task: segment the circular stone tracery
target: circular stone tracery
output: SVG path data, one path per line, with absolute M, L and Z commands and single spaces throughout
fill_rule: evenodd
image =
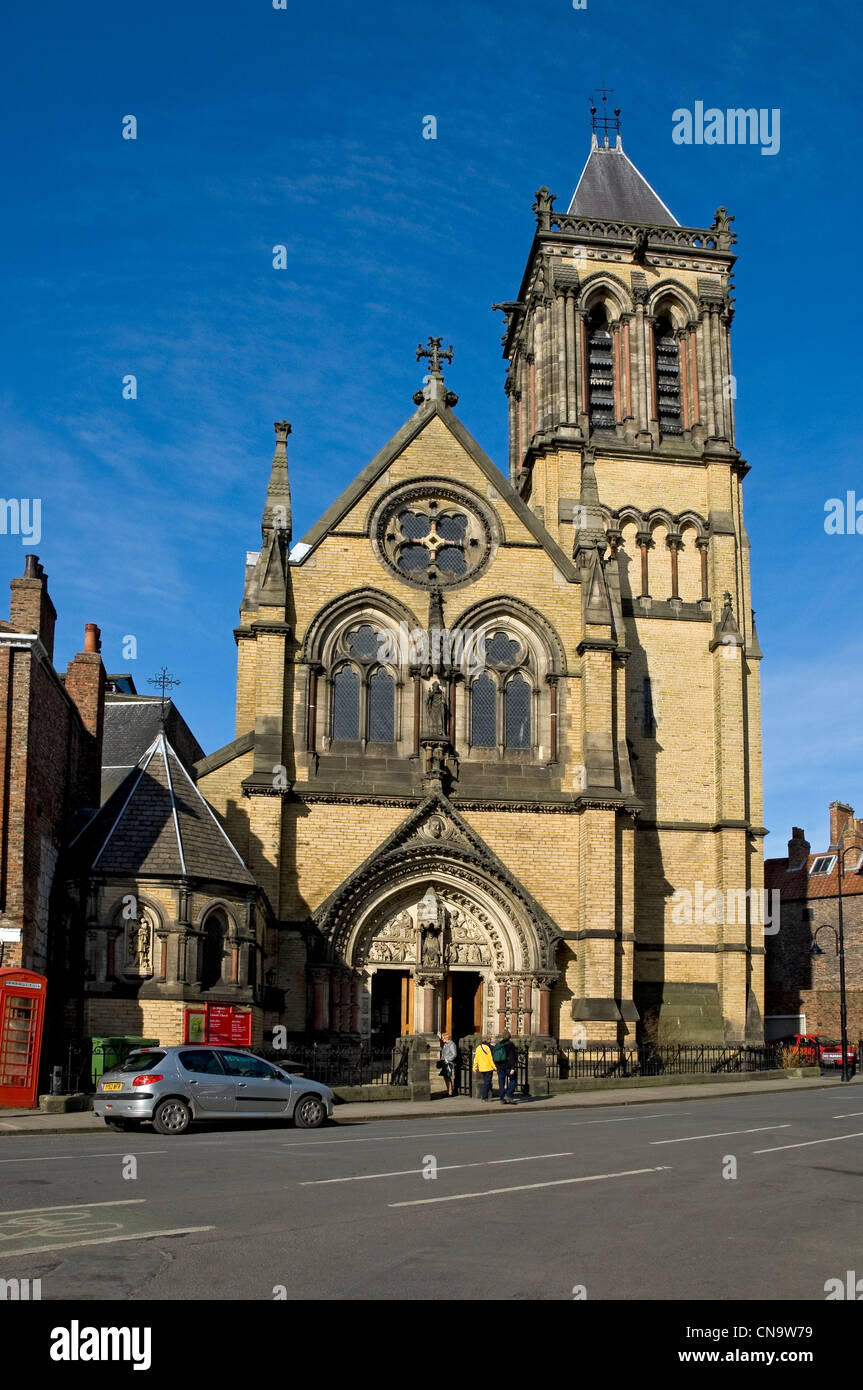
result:
M 480 498 L 468 490 L 428 479 L 388 494 L 375 509 L 370 520 L 372 542 L 379 559 L 408 583 L 418 587 L 452 587 L 475 578 L 486 566 L 498 541 L 496 517 Z

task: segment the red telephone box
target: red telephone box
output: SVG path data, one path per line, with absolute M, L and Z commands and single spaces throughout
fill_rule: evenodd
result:
M 46 978 L 31 971 L 9 968 L 0 970 L 0 1106 L 35 1108 L 38 1102 L 38 1084 L 47 984 Z

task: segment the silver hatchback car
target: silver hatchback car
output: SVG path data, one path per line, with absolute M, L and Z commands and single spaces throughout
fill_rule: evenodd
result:
M 229 1120 L 270 1118 L 291 1119 L 298 1128 L 314 1129 L 332 1117 L 334 1096 L 326 1085 L 290 1074 L 254 1054 L 227 1047 L 192 1045 L 142 1048 L 133 1051 L 121 1065 L 101 1076 L 92 1109 L 111 1129 L 129 1129 L 149 1120 L 160 1135 L 176 1135 L 185 1132 L 194 1120 Z

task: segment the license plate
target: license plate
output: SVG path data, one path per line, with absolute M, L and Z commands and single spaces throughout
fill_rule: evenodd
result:
M 123 1083 L 103 1083 L 103 1090 L 106 1092 L 118 1092 L 123 1090 Z

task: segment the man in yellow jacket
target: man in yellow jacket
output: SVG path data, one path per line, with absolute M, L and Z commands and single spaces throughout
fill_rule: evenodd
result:
M 474 1054 L 473 1065 L 473 1071 L 478 1074 L 481 1089 L 480 1100 L 489 1101 L 495 1067 L 489 1038 L 484 1035 Z

